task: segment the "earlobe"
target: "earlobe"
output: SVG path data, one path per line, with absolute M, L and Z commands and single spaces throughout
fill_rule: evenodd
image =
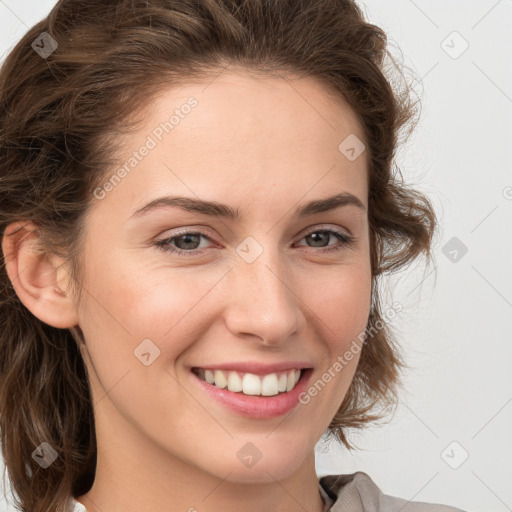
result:
M 65 268 L 63 259 L 54 255 L 49 255 L 42 252 L 39 243 L 39 232 L 37 226 L 32 222 L 16 222 L 7 226 L 2 241 L 2 247 L 5 263 L 6 272 L 21 302 L 38 318 L 45 323 L 58 328 L 70 328 L 78 324 L 78 317 L 72 297 L 69 292 L 71 277 Z

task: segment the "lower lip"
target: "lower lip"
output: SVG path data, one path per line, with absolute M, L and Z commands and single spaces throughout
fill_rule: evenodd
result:
M 266 419 L 278 417 L 286 414 L 293 410 L 299 402 L 299 396 L 306 388 L 312 372 L 312 369 L 303 370 L 303 374 L 295 386 L 291 391 L 272 396 L 246 395 L 242 393 L 232 392 L 226 388 L 222 389 L 206 382 L 190 371 L 193 380 L 213 399 L 238 415 L 254 419 Z

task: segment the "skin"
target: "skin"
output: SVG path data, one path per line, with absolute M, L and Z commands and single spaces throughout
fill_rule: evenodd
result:
M 350 162 L 337 147 L 351 133 L 364 140 L 361 126 L 354 114 L 313 78 L 262 78 L 231 70 L 211 80 L 166 90 L 151 104 L 141 129 L 124 140 L 124 163 L 168 115 L 193 95 L 199 104 L 120 182 L 100 200 L 93 199 L 85 230 L 85 261 L 82 302 L 78 307 L 71 296 L 69 270 L 57 256 L 39 257 L 34 251 L 35 235 L 28 224 L 16 237 L 3 237 L 2 249 L 9 257 L 6 268 L 20 299 L 41 321 L 60 328 L 80 327 L 87 343 L 81 349 L 90 376 L 98 445 L 97 474 L 91 491 L 77 499 L 90 511 L 119 512 L 147 510 L 164 511 L 321 511 L 323 507 L 316 474 L 314 448 L 341 404 L 357 367 L 358 354 L 307 405 L 299 404 L 290 414 L 272 419 L 243 418 L 209 399 L 201 389 L 193 385 L 189 367 L 229 361 L 277 362 L 291 360 L 309 361 L 314 368 L 311 384 L 320 378 L 366 327 L 370 309 L 371 277 L 367 213 L 351 205 L 295 220 L 291 212 L 300 205 L 344 191 L 356 195 L 367 209 L 367 154 Z M 239 222 L 185 211 L 177 207 L 163 208 L 131 220 L 131 214 L 153 199 L 166 193 L 216 201 L 240 208 L 243 217 Z M 190 256 L 165 252 L 151 245 L 184 230 L 200 230 L 211 239 L 201 237 L 198 242 L 174 239 L 173 248 L 199 248 L 202 254 Z M 316 241 L 307 235 L 326 229 L 337 229 L 354 237 L 354 243 L 326 253 L 326 247 L 339 244 L 335 235 Z M 148 367 L 133 355 L 137 345 L 149 337 L 161 353 Z M 249 265 L 235 249 L 249 235 L 264 249 L 261 255 Z M 255 465 L 247 468 L 236 455 L 247 442 L 253 443 L 263 455 Z M 19 225 L 11 224 L 7 234 Z

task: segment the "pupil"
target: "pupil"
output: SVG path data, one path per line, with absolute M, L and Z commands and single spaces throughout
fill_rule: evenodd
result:
M 198 247 L 191 247 L 186 244 L 193 244 L 191 245 L 197 244 L 199 243 L 199 239 L 200 235 L 196 234 L 188 234 L 180 236 L 176 239 L 178 243 L 176 245 L 181 249 L 194 249 Z M 182 243 L 179 243 L 179 241 L 184 239 L 188 239 L 185 241 L 185 245 L 184 247 Z M 192 242 L 190 242 L 190 239 L 192 239 Z
M 318 238 L 319 236 L 320 238 L 320 242 L 322 237 L 326 237 L 326 241 L 328 241 L 328 238 L 329 234 L 324 232 L 316 232 L 318 233 L 313 233 L 307 236 L 313 238 L 314 243 L 318 241 L 319 241 Z M 316 245 L 321 247 L 323 245 Z M 314 239 L 318 239 L 316 240 L 314 240 Z

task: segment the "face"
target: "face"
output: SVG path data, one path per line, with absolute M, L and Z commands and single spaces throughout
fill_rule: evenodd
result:
M 365 152 L 354 160 L 338 148 L 348 136 L 363 139 L 362 129 L 351 111 L 334 100 L 321 84 L 312 79 L 257 78 L 230 70 L 211 80 L 165 91 L 150 106 L 142 127 L 124 140 L 126 172 L 112 170 L 96 193 L 86 226 L 82 301 L 78 310 L 79 325 L 87 342 L 83 352 L 91 379 L 99 445 L 103 438 L 125 451 L 181 463 L 234 482 L 260 482 L 285 478 L 304 464 L 340 406 L 356 369 L 358 354 L 341 369 L 333 370 L 334 363 L 351 347 L 365 329 L 370 309 L 371 277 L 367 215 L 367 164 Z M 353 198 L 332 208 L 303 207 L 340 194 Z M 173 203 L 168 199 L 143 208 L 157 199 L 173 196 L 187 199 Z M 294 388 L 293 370 L 302 370 Z M 197 206 L 198 201 L 216 203 L 208 206 Z M 316 381 L 316 392 L 308 393 Z

